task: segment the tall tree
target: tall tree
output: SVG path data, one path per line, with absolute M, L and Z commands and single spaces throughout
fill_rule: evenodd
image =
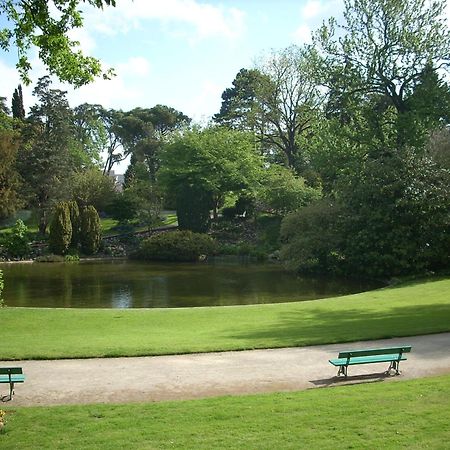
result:
M 262 160 L 255 151 L 252 137 L 247 133 L 231 130 L 221 127 L 211 127 L 204 130 L 195 129 L 184 134 L 165 148 L 160 174 L 160 180 L 167 190 L 177 198 L 177 203 L 180 207 L 184 207 L 188 200 L 196 211 L 205 211 L 209 214 L 211 208 L 217 216 L 217 210 L 227 193 L 231 192 L 239 192 L 250 187 L 255 184 L 262 164 Z M 197 207 L 201 203 L 202 208 Z
M 67 182 L 76 167 L 76 146 L 73 140 L 74 133 L 73 126 L 73 115 L 67 101 L 65 92 L 50 88 L 50 77 L 42 77 L 33 91 L 39 102 L 31 108 L 29 119 L 30 124 L 24 132 L 24 139 L 29 143 L 21 148 L 20 155 L 18 162 L 20 173 L 25 182 L 26 190 L 31 205 L 38 208 L 40 214 L 39 221 L 39 229 L 42 234 L 46 232 L 51 208 L 56 202 L 64 199 L 68 196 L 67 187 Z
M 402 123 L 411 106 L 408 101 L 426 71 L 436 73 L 442 69 L 446 69 L 450 62 L 450 34 L 447 28 L 444 12 L 446 2 L 441 0 L 430 2 L 423 0 L 345 0 L 344 23 L 339 26 L 333 18 L 319 30 L 315 37 L 315 43 L 322 56 L 322 74 L 324 74 L 324 83 L 338 90 L 367 95 L 373 94 L 384 96 L 395 109 L 399 117 L 398 144 L 409 143 L 408 136 Z
M 225 89 L 222 95 L 222 103 L 220 112 L 214 115 L 213 120 L 217 123 L 235 129 L 243 131 L 256 131 L 256 126 L 258 103 L 258 92 L 265 76 L 257 69 L 247 69 L 243 68 L 238 73 L 232 83 L 233 87 Z
M 265 80 L 258 90 L 260 135 L 264 145 L 274 151 L 279 151 L 284 157 L 284 163 L 288 167 L 301 171 L 303 167 L 305 155 L 305 149 L 302 145 L 302 140 L 310 132 L 315 114 L 321 101 L 320 95 L 313 70 L 314 66 L 315 53 L 309 47 L 299 47 L 293 45 L 281 51 L 272 53 L 260 63 L 260 70 L 265 76 Z
M 85 103 L 78 106 L 73 110 L 74 124 L 74 128 L 75 138 L 80 147 L 80 159 L 85 166 L 100 166 L 101 162 L 101 152 L 107 147 L 107 133 L 103 122 L 101 116 L 103 109 L 101 105 L 93 105 Z
M 16 158 L 19 145 L 19 137 L 16 131 L 0 128 L 0 218 L 4 218 L 9 216 L 15 212 L 22 202 L 18 194 L 19 182 L 19 176 L 16 167 Z
M 190 122 L 190 118 L 173 108 L 163 105 L 157 105 L 149 109 L 141 108 L 136 108 L 126 113 L 120 122 L 120 136 L 126 154 L 133 154 L 133 158 L 132 163 L 138 162 L 142 162 L 146 164 L 148 169 L 149 178 L 151 182 L 155 182 L 157 172 L 160 166 L 160 156 L 162 145 L 168 140 L 170 133 L 188 125 Z
M 23 100 L 22 86 L 19 84 L 18 88 L 15 89 L 13 94 L 12 101 L 12 111 L 13 117 L 20 120 L 24 120 L 25 118 L 25 112 Z
M 95 58 L 83 55 L 79 48 L 79 43 L 69 38 L 68 33 L 71 29 L 82 27 L 83 19 L 78 7 L 85 3 L 97 8 L 102 8 L 106 5 L 115 6 L 115 0 L 0 0 L 0 15 L 5 18 L 6 26 L 0 30 L 0 48 L 7 50 L 12 46 L 17 47 L 18 61 L 16 66 L 24 83 L 28 85 L 31 81 L 29 75 L 32 68 L 28 54 L 29 48 L 38 47 L 39 57 L 48 69 L 50 73 L 55 75 L 61 80 L 80 86 L 90 82 L 97 76 L 103 74 L 107 79 L 111 74 L 111 70 L 103 72 L 100 62 Z

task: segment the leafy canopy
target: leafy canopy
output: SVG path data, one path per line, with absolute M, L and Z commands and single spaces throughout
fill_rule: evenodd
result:
M 0 14 L 6 18 L 7 26 L 0 30 L 0 48 L 6 51 L 15 45 L 17 49 L 18 59 L 16 66 L 25 84 L 31 84 L 29 74 L 32 67 L 27 53 L 33 46 L 38 49 L 39 57 L 49 70 L 50 74 L 54 74 L 62 81 L 66 81 L 78 87 L 93 81 L 94 77 L 101 75 L 105 78 L 109 78 L 112 74 L 111 70 L 103 72 L 100 62 L 95 58 L 83 55 L 79 48 L 79 42 L 70 39 L 67 33 L 71 30 L 82 27 L 83 19 L 79 6 L 85 3 L 100 9 L 105 5 L 115 6 L 116 0 L 0 0 Z

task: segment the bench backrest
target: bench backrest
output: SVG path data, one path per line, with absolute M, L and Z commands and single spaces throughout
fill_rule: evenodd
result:
M 401 354 L 406 353 L 411 351 L 411 346 L 402 346 L 400 347 L 392 347 L 384 348 L 368 349 L 358 350 L 344 351 L 339 353 L 339 358 L 346 358 L 366 356 L 384 355 Z
M 22 368 L 20 367 L 0 367 L 0 375 L 20 374 L 24 373 L 23 372 Z

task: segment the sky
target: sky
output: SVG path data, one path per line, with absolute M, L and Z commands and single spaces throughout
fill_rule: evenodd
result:
M 302 45 L 311 41 L 311 32 L 332 16 L 339 18 L 342 14 L 344 0 L 116 0 L 116 8 L 107 7 L 103 10 L 84 6 L 84 28 L 73 30 L 71 37 L 80 42 L 80 47 L 85 54 L 99 58 L 105 68 L 113 67 L 116 75 L 111 81 L 99 80 L 75 90 L 69 86 L 56 83 L 52 87 L 67 90 L 70 104 L 73 108 L 82 103 L 98 103 L 107 108 L 114 108 L 126 111 L 136 107 L 150 108 L 160 103 L 175 108 L 200 123 L 205 123 L 220 110 L 222 92 L 229 87 L 240 69 L 253 67 L 258 59 L 272 50 L 282 49 L 292 44 Z M 0 96 L 6 97 L 9 105 L 12 94 L 20 81 L 15 68 L 15 52 L 12 48 L 9 53 L 0 50 Z M 30 57 L 33 68 L 31 75 L 33 82 L 45 74 L 45 69 L 37 57 L 36 51 L 31 51 Z M 26 110 L 34 103 L 31 86 L 24 87 L 24 97 Z
M 293 44 L 300 44 L 311 41 L 311 30 L 315 29 L 327 18 L 342 11 L 343 0 L 144 0 L 117 0 L 117 6 L 98 10 L 92 7 L 84 7 L 84 27 L 73 31 L 70 36 L 79 41 L 82 51 L 101 60 L 105 68 L 113 67 L 117 75 L 110 81 L 98 80 L 91 84 L 75 90 L 69 86 L 56 83 L 53 87 L 67 90 L 70 105 L 74 107 L 84 102 L 101 104 L 105 107 L 129 110 L 135 107 L 149 108 L 157 104 L 163 104 L 181 111 L 198 122 L 204 122 L 220 110 L 222 92 L 229 87 L 240 69 L 253 67 L 257 59 L 272 49 L 280 49 Z M 15 68 L 15 53 L 13 49 L 8 53 L 0 51 L 0 96 L 7 97 L 9 103 L 13 92 L 20 81 Z M 33 83 L 46 72 L 35 51 L 30 53 L 33 70 L 31 74 Z M 32 86 L 24 88 L 25 107 L 30 107 L 33 103 Z

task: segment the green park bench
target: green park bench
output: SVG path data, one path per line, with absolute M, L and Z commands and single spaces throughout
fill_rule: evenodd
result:
M 337 376 L 343 375 L 347 377 L 348 366 L 354 365 L 389 362 L 390 365 L 386 373 L 390 373 L 394 369 L 399 376 L 399 362 L 407 359 L 403 354 L 411 351 L 411 346 L 402 346 L 400 347 L 392 347 L 344 351 L 340 352 L 337 359 L 330 359 L 329 362 L 333 365 L 339 368 Z
M 9 384 L 10 387 L 9 400 L 11 400 L 14 393 L 14 387 L 15 383 L 24 383 L 25 379 L 22 368 L 18 367 L 0 367 L 0 383 Z

